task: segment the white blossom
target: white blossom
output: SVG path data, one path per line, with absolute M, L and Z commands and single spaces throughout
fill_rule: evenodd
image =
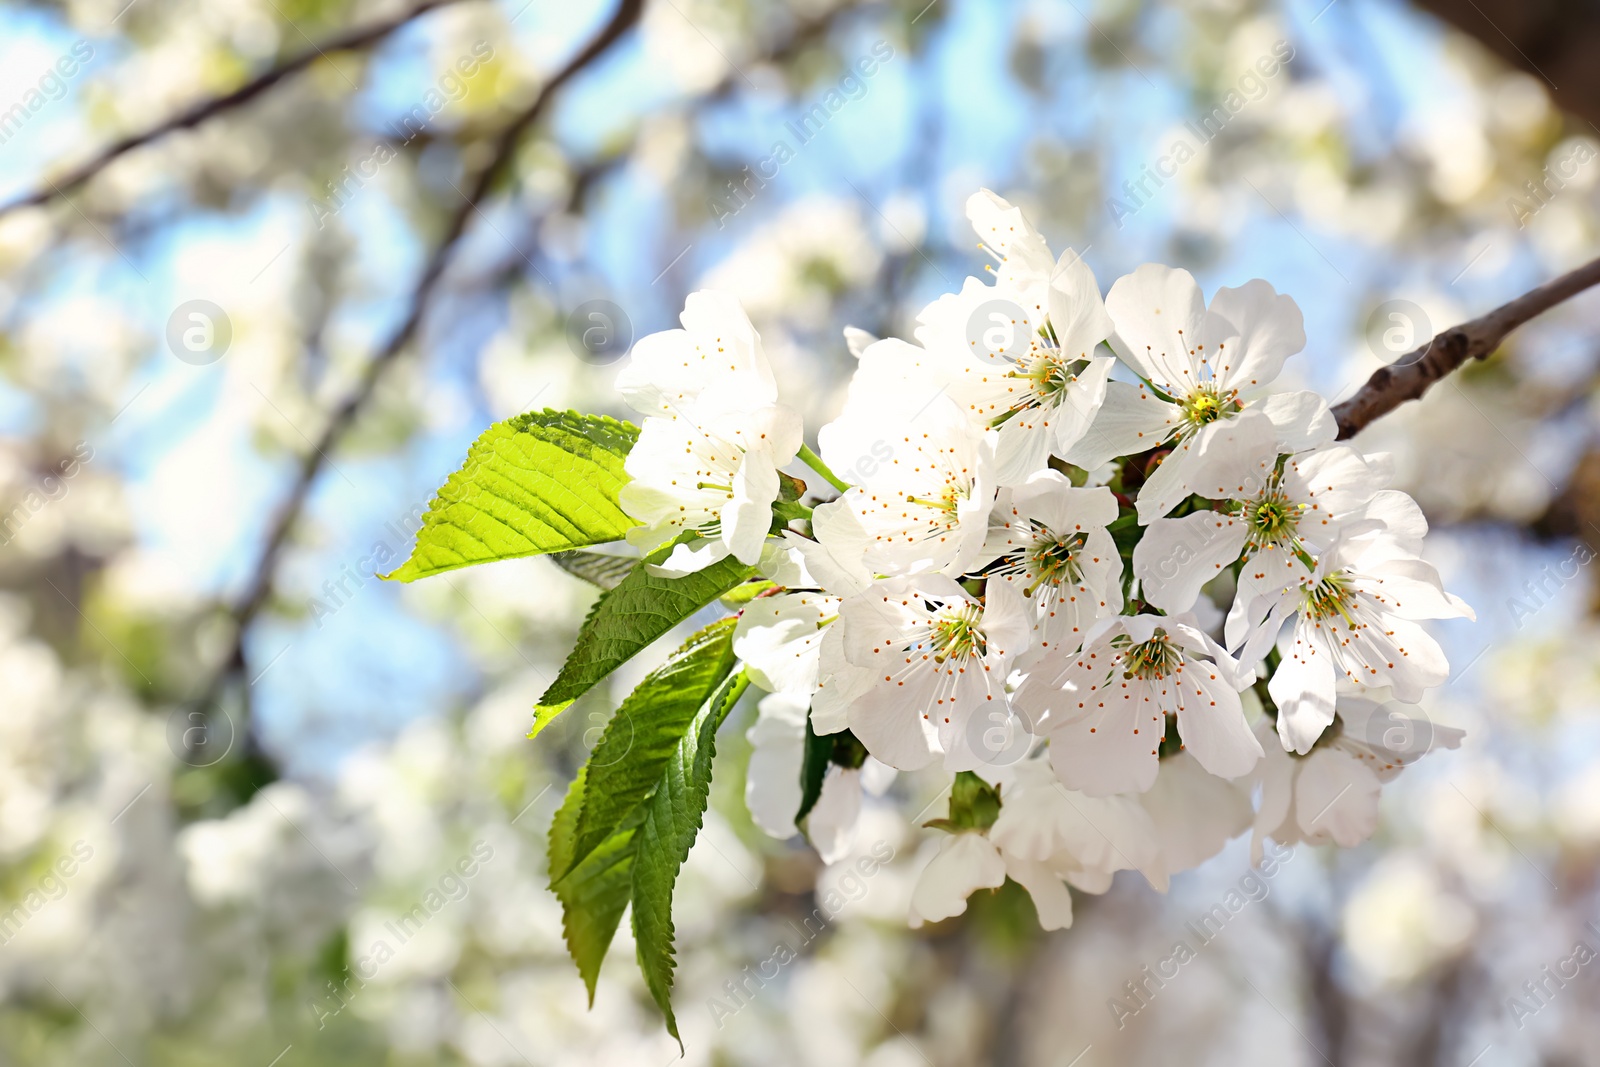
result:
M 1133 554 L 1133 568 L 1145 600 L 1169 614 L 1191 609 L 1205 583 L 1241 558 L 1251 582 L 1266 588 L 1291 587 L 1309 573 L 1308 561 L 1333 542 L 1349 522 L 1360 518 L 1389 477 L 1388 456 L 1367 457 L 1350 445 L 1329 445 L 1280 458 L 1276 429 L 1263 411 L 1249 408 L 1213 430 L 1201 447 L 1191 488 L 1202 497 L 1219 502 L 1218 509 L 1150 521 Z
M 647 553 L 688 533 L 699 537 L 677 545 L 656 572 L 679 577 L 731 555 L 752 566 L 761 559 L 780 487 L 778 468 L 794 459 L 803 442 L 800 415 L 777 401 L 776 387 L 755 331 L 735 300 L 723 294 L 700 292 L 689 296 L 682 317 L 685 328 L 651 335 L 639 341 L 617 384 L 631 407 L 648 415 L 624 466 L 632 479 L 619 493 L 619 504 L 641 524 L 629 532 L 628 541 Z
M 746 774 L 746 803 L 754 823 L 770 836 L 785 839 L 796 834 L 795 819 L 802 801 L 801 776 L 804 756 L 806 700 L 787 693 L 774 693 L 760 700 L 757 720 L 745 734 L 752 747 Z M 830 763 L 817 800 L 807 818 L 807 834 L 823 861 L 831 864 L 849 852 L 853 845 L 864 795 L 882 795 L 894 779 L 896 772 L 868 756 L 859 768 Z
M 1109 488 L 1075 488 L 1061 473 L 1047 469 L 1036 472 L 1022 486 L 1002 491 L 992 514 L 982 557 L 992 561 L 983 570 L 991 582 L 1006 582 L 1032 603 L 1035 611 L 1035 657 L 1055 652 L 1071 652 L 1080 647 L 1085 633 L 1098 617 L 1118 614 L 1123 607 L 1121 555 L 1106 527 L 1118 517 L 1118 503 Z
M 1164 892 L 1168 886 L 1168 865 L 1161 852 L 1159 828 L 1141 797 L 1123 794 L 1098 797 L 1071 790 L 1060 781 L 1045 759 L 1027 759 L 1017 764 L 1004 794 L 1005 803 L 990 835 L 1008 856 L 1043 864 L 1075 887 L 1094 894 L 1107 891 L 1116 870 L 1137 869 L 1155 889 Z
M 972 715 L 1007 701 L 1006 680 L 1016 657 L 1028 647 L 1031 626 L 1026 607 L 1008 587 L 996 585 L 981 602 L 953 580 L 940 575 L 888 578 L 842 603 L 839 622 L 824 640 L 821 651 L 823 675 L 837 679 L 845 722 L 873 756 L 891 766 L 907 771 L 925 766 L 940 754 L 966 751 L 962 738 Z M 844 727 L 835 714 L 812 717 L 819 735 Z
M 1305 754 L 1334 718 L 1337 686 L 1342 683 L 1368 688 L 1391 686 L 1400 700 L 1415 703 L 1425 690 L 1442 684 L 1449 676 L 1449 663 L 1435 639 L 1418 623 L 1422 620 L 1476 616 L 1462 600 L 1444 591 L 1438 573 L 1386 527 L 1376 532 L 1344 537 L 1321 557 L 1315 570 L 1290 589 L 1254 594 L 1250 606 L 1240 610 L 1248 591 L 1241 589 L 1231 622 L 1249 663 L 1264 640 L 1270 640 L 1289 622 L 1293 626 L 1280 645 L 1282 657 L 1267 688 L 1278 709 L 1277 729 L 1285 749 Z M 1250 616 L 1261 614 L 1261 605 L 1268 605 L 1263 622 L 1246 630 Z
M 1436 748 L 1457 748 L 1465 733 L 1459 729 L 1432 724 L 1425 716 L 1415 717 L 1365 699 L 1340 695 L 1337 714 L 1340 727 L 1303 756 L 1292 756 L 1270 740 L 1272 727 L 1265 719 L 1256 725 L 1267 754 L 1251 777 L 1263 789 L 1252 836 L 1252 862 L 1259 863 L 1267 836 L 1281 844 L 1334 842 L 1343 847 L 1353 847 L 1370 837 L 1378 823 L 1380 786 L 1396 777 L 1402 769 Z
M 1043 239 L 1016 208 L 986 189 L 968 199 L 967 214 L 984 247 L 999 263 L 992 286 L 968 277 L 959 293 L 944 296 L 922 310 L 915 335 L 922 348 L 891 341 L 880 342 L 862 356 L 862 372 L 869 380 L 901 374 L 948 393 L 979 427 L 997 429 L 997 479 L 1001 485 L 1017 485 L 1042 468 L 1050 455 L 1063 455 L 1087 433 L 1103 398 L 1114 358 L 1095 352 L 1113 330 L 1092 270 L 1070 248 L 1056 261 Z
M 683 328 L 658 332 L 638 339 L 629 353 L 629 360 L 617 376 L 616 387 L 629 407 L 645 417 L 681 418 L 681 409 L 707 391 L 732 383 L 739 389 L 750 391 L 757 402 L 776 403 L 777 386 L 757 333 L 735 296 L 724 292 L 701 290 L 688 295 L 680 318 Z
M 808 580 L 829 593 L 841 597 L 861 592 L 871 585 L 874 575 L 865 562 L 870 538 L 855 512 L 840 499 L 816 506 L 810 520 L 813 539 L 804 538 L 791 531 L 784 532 L 785 543 L 800 557 Z
M 862 538 L 860 559 L 875 573 L 904 574 L 937 571 L 958 577 L 978 562 L 987 532 L 987 519 L 996 494 L 993 473 L 995 433 L 974 428 L 949 397 L 934 392 L 920 397 L 903 390 L 848 404 L 843 414 L 819 432 L 822 457 L 834 471 L 858 471 L 859 482 L 842 495 L 840 502 L 854 513 Z M 831 531 L 818 530 L 825 545 Z
M 793 592 L 759 597 L 745 606 L 734 629 L 733 651 L 744 664 L 752 683 L 770 693 L 782 693 L 806 699 L 817 689 L 821 641 L 825 627 L 837 616 L 840 599 L 815 592 Z
M 973 832 L 951 834 L 942 840 L 935 855 L 920 874 L 913 890 L 910 905 L 910 924 L 914 929 L 928 922 L 938 922 L 966 911 L 968 897 L 980 888 L 996 889 L 1003 885 L 1007 875 L 1006 865 L 999 851 L 985 835 Z
M 1194 868 L 1215 856 L 1232 840 L 1251 826 L 1254 813 L 1250 795 L 1250 776 L 1231 781 L 1208 772 L 1190 752 L 1182 751 L 1164 757 L 1153 787 L 1137 797 L 1154 824 L 1165 869 L 1170 875 Z
M 646 552 L 676 541 L 657 574 L 681 575 L 733 554 L 775 585 L 742 608 L 732 648 L 763 697 L 753 726 L 745 795 L 754 823 L 777 838 L 796 833 L 809 737 L 831 739 L 820 790 L 801 825 L 826 863 L 850 852 L 865 796 L 886 789 L 896 770 L 980 771 L 997 786 L 982 810 L 957 813 L 911 893 L 912 925 L 962 914 L 972 893 L 1013 879 L 1028 891 L 1047 930 L 1072 924 L 1071 890 L 1106 892 L 1117 870 L 1136 869 L 1163 891 L 1171 874 L 1201 865 L 1253 825 L 1256 839 L 1360 841 L 1371 830 L 1380 782 L 1406 759 L 1386 741 L 1370 739 L 1371 708 L 1335 690 L 1387 685 L 1407 700 L 1448 676 L 1442 653 L 1414 620 L 1470 613 L 1418 556 L 1427 526 L 1411 498 L 1389 489 L 1391 458 L 1337 442 L 1331 410 L 1315 393 L 1270 391 L 1286 360 L 1306 343 L 1298 306 L 1263 280 L 1217 291 L 1209 306 L 1188 272 L 1149 264 L 1118 280 L 1103 301 L 1091 270 L 1071 250 L 1058 259 L 1015 207 L 985 190 L 968 200 L 968 217 L 997 264 L 992 285 L 974 278 L 922 309 L 913 344 L 849 328 L 844 341 L 856 363 L 840 414 L 818 433 L 820 458 L 802 450 L 800 419 L 780 403 L 758 337 L 734 299 L 705 291 L 688 298 L 681 329 L 645 338 L 618 384 L 645 421 L 620 501 L 642 524 L 628 539 Z M 799 457 L 827 481 L 789 511 L 779 507 L 779 467 Z M 1227 615 L 1201 591 L 1226 570 L 1237 576 Z M 1261 675 L 1276 706 L 1252 725 L 1258 701 L 1241 696 Z M 1109 381 L 1116 359 L 1098 353 L 1106 342 L 1139 384 Z M 1261 662 L 1283 632 L 1282 661 Z
M 1095 625 L 1077 655 L 1035 665 L 1014 696 L 1014 704 L 1035 731 L 1050 736 L 1050 760 L 1066 786 L 1096 796 L 1149 790 L 1156 777 L 1168 712 L 1175 715 L 1182 742 L 1209 772 L 1231 779 L 1246 774 L 1262 753 L 1246 724 L 1238 691 L 1249 684 L 1249 675 L 1213 640 L 1184 618 L 1141 615 L 1106 618 Z
M 980 888 L 996 888 L 1008 877 L 1023 886 L 1033 900 L 1041 927 L 1048 930 L 1070 927 L 1074 917 L 1069 887 L 1096 894 L 1109 890 L 1115 871 L 1137 868 L 1154 888 L 1164 892 L 1169 884 L 1157 826 L 1137 798 L 1128 796 L 1092 797 L 1065 789 L 1044 759 L 1026 759 L 1009 770 L 1004 802 L 993 825 L 986 830 L 964 830 L 944 840 L 933 860 L 924 869 L 913 892 L 911 916 L 913 926 L 963 913 L 968 896 Z
M 833 864 L 848 856 L 856 845 L 862 807 L 867 796 L 883 796 L 898 775 L 895 769 L 867 756 L 860 767 L 850 767 L 831 762 L 826 771 L 818 798 L 807 818 L 807 837 L 824 863 Z
M 1138 511 L 1142 523 L 1164 515 L 1191 493 L 1209 466 L 1202 458 L 1211 439 L 1249 405 L 1258 401 L 1278 432 L 1283 451 L 1294 452 L 1333 440 L 1335 426 L 1326 406 L 1313 394 L 1282 393 L 1264 396 L 1287 359 L 1306 344 L 1301 314 L 1294 301 L 1260 279 L 1217 291 L 1208 309 L 1197 283 L 1187 271 L 1147 263 L 1113 284 L 1105 303 L 1117 330 L 1109 342 L 1119 357 L 1141 377 L 1139 386 L 1112 383 L 1091 431 L 1066 458 L 1090 470 L 1116 456 L 1137 454 L 1170 444 L 1172 449 L 1139 490 Z

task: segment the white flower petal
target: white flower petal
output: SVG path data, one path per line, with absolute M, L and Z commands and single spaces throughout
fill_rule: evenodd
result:
M 1015 292 L 1031 315 L 1035 313 L 1035 307 L 1045 303 L 1047 285 L 1055 264 L 1044 239 L 1028 222 L 1020 210 L 986 188 L 969 196 L 966 206 L 967 216 L 980 240 L 1002 258 L 996 267 L 997 285 Z
M 1155 396 L 1143 387 L 1116 381 L 1108 381 L 1105 397 L 1089 428 L 1063 457 L 1068 462 L 1087 470 L 1094 470 L 1114 458 L 1144 452 L 1162 444 L 1175 432 L 1181 421 L 1181 413 L 1176 406 Z
M 1009 486 L 1020 484 L 1046 465 L 1054 446 L 1054 434 L 1038 432 L 1042 429 L 1026 416 L 1017 416 L 1001 425 L 997 431 L 995 458 L 995 480 L 998 485 Z M 1087 430 L 1087 423 L 1081 429 Z
M 729 556 L 728 546 L 719 540 L 703 539 L 698 541 L 676 545 L 666 560 L 658 564 L 647 565 L 647 570 L 654 575 L 667 578 L 675 578 L 699 571 Z
M 1139 798 L 1155 823 L 1167 869 L 1173 873 L 1195 868 L 1220 852 L 1226 843 L 1252 825 L 1253 813 L 1248 784 L 1227 781 L 1206 771 L 1188 751 L 1164 759 L 1154 786 Z
M 1208 425 L 1196 436 L 1194 447 L 1196 455 L 1188 486 L 1191 491 L 1209 499 L 1234 500 L 1250 500 L 1261 495 L 1268 487 L 1275 469 L 1278 453 L 1275 428 L 1263 413 L 1255 409 L 1247 409 L 1234 416 Z
M 1292 499 L 1309 504 L 1297 525 L 1297 534 L 1320 547 L 1330 544 L 1342 525 L 1360 516 L 1383 483 L 1381 474 L 1372 467 L 1358 449 L 1347 445 L 1334 445 L 1290 457 L 1284 464 L 1284 489 Z
M 808 700 L 817 687 L 820 662 L 820 647 L 824 637 L 823 620 L 837 612 L 839 600 L 817 593 L 790 593 L 757 598 L 744 607 L 736 625 L 732 645 L 735 655 L 744 662 L 752 682 L 771 693 L 785 693 Z
M 1301 832 L 1311 841 L 1332 839 L 1342 847 L 1354 847 L 1369 838 L 1376 828 L 1381 785 L 1372 771 L 1350 756 L 1333 749 L 1319 748 L 1303 759 L 1295 784 L 1294 803 Z
M 1214 423 L 1205 427 L 1191 439 L 1178 442 L 1156 467 L 1139 490 L 1136 505 L 1140 523 L 1147 525 L 1155 519 L 1164 516 L 1191 494 L 1191 482 L 1202 470 L 1199 460 L 1200 451 L 1222 424 Z
M 983 835 L 975 833 L 957 833 L 947 837 L 930 863 L 922 871 L 913 890 L 910 905 L 910 923 L 914 929 L 926 922 L 938 922 L 966 911 L 968 895 L 981 888 L 999 888 L 1006 879 L 1005 865 L 996 847 Z
M 825 590 L 840 596 L 849 596 L 865 591 L 872 583 L 872 573 L 863 563 L 870 537 L 849 506 L 836 500 L 817 506 L 813 511 L 811 521 L 814 542 L 787 531 L 784 538 L 801 553 L 809 571 Z
M 1368 572 L 1388 607 L 1399 617 L 1410 620 L 1441 619 L 1464 617 L 1475 619 L 1475 614 L 1465 602 L 1444 590 L 1436 568 L 1420 559 L 1390 561 L 1371 568 Z
M 896 770 L 868 755 L 861 767 L 861 782 L 864 792 L 873 796 L 883 796 L 891 786 L 898 774 Z
M 1300 452 L 1331 443 L 1336 439 L 1338 428 L 1327 402 L 1317 394 L 1309 391 L 1293 391 L 1271 394 L 1258 404 L 1277 429 L 1280 450 L 1286 453 Z
M 1110 385 L 1109 375 L 1117 363 L 1113 358 L 1098 356 L 1092 358 L 1078 374 L 1073 387 L 1067 391 L 1063 400 L 1051 416 L 1048 429 L 1053 429 L 1052 453 L 1063 457 L 1091 432 Z
M 843 331 L 848 350 L 858 361 L 869 346 L 879 340 L 874 335 L 857 327 L 846 326 Z
M 828 767 L 819 798 L 807 818 L 807 836 L 825 864 L 835 863 L 849 853 L 855 841 L 862 801 L 861 771 L 832 764 Z
M 1164 716 L 1155 703 L 1143 703 L 1144 687 L 1131 685 L 1125 688 L 1114 682 L 1109 687 L 1092 694 L 1078 693 L 1078 697 L 1090 696 L 1081 718 L 1051 726 L 1049 756 L 1059 778 L 1069 788 L 1097 798 L 1119 793 L 1140 793 L 1150 788 L 1158 773 L 1158 749 L 1164 734 Z
M 843 628 L 836 622 L 824 629 L 819 652 L 819 686 L 812 698 L 811 718 L 813 731 L 819 735 L 830 735 L 849 728 L 849 706 L 874 685 L 874 671 L 849 664 L 844 652 L 845 645 Z
M 1248 578 L 1253 588 L 1265 597 L 1257 614 L 1257 619 L 1264 619 L 1264 613 L 1280 595 L 1291 595 L 1311 576 L 1305 565 L 1296 555 L 1275 543 L 1270 543 L 1247 558 L 1241 580 Z M 1263 646 L 1259 653 L 1264 655 L 1266 650 Z
M 1263 747 L 1264 757 L 1258 764 L 1253 780 L 1261 784 L 1261 799 L 1254 819 L 1251 848 L 1251 865 L 1259 866 L 1263 859 L 1265 838 L 1270 836 L 1284 844 L 1291 844 L 1300 839 L 1296 828 L 1288 826 L 1294 795 L 1294 781 L 1298 761 L 1288 755 L 1281 744 L 1267 742 Z M 1259 740 L 1271 739 L 1273 726 L 1269 720 L 1263 719 L 1257 723 L 1256 732 Z
M 759 562 L 772 518 L 772 507 L 779 494 L 779 480 L 773 457 L 762 447 L 746 452 L 733 480 L 733 497 L 723 509 L 721 517 L 721 535 L 730 552 L 744 564 L 753 565 Z
M 1176 519 L 1160 518 L 1150 524 L 1135 547 L 1132 564 L 1144 597 L 1150 603 L 1170 614 L 1188 611 L 1195 603 L 1203 586 L 1239 558 L 1248 534 L 1247 524 L 1222 512 L 1200 511 Z
M 1336 667 L 1328 650 L 1310 635 L 1310 627 L 1301 622 L 1296 627 L 1291 641 L 1269 683 L 1269 692 L 1278 709 L 1277 727 L 1284 749 L 1298 753 L 1308 752 L 1317 739 L 1333 721 L 1336 697 Z
M 805 565 L 804 553 L 795 546 L 795 541 L 807 541 L 791 531 L 784 531 L 784 540 L 769 540 L 764 543 L 760 560 L 756 565 L 759 574 L 764 578 L 780 586 L 793 589 L 811 589 L 820 587 L 818 580 L 811 575 Z
M 1062 352 L 1070 357 L 1089 359 L 1097 346 L 1111 336 L 1115 327 L 1102 298 L 1093 272 L 1075 251 L 1067 249 L 1054 266 L 1050 280 L 1049 317 Z
M 1169 393 L 1186 394 L 1201 380 L 1200 358 L 1196 348 L 1203 341 L 1204 301 L 1200 288 L 1188 271 L 1157 264 L 1145 264 L 1113 283 L 1104 303 L 1117 328 L 1110 344 L 1120 357 L 1141 376 Z
M 847 712 L 849 728 L 875 758 L 900 770 L 916 770 L 928 765 L 942 752 L 937 728 L 931 719 L 935 690 L 935 678 L 925 675 L 914 675 L 904 680 L 895 682 L 886 676 L 872 678 L 870 686 L 850 704 Z
M 770 836 L 784 839 L 796 834 L 794 819 L 801 802 L 800 772 L 804 754 L 806 702 L 791 695 L 773 694 L 762 699 L 758 707 L 758 719 L 745 734 L 752 746 L 746 773 L 745 799 L 753 822 Z
M 1221 288 L 1215 292 L 1208 307 L 1205 323 L 1205 352 L 1209 355 L 1212 371 L 1220 389 L 1235 389 L 1245 395 L 1262 390 L 1276 380 L 1287 358 L 1303 349 L 1306 342 L 1302 315 L 1293 298 L 1279 294 L 1268 282 L 1256 278 L 1237 288 Z
M 1421 544 L 1428 531 L 1427 521 L 1414 499 L 1407 494 L 1397 490 L 1384 490 L 1375 494 L 1367 506 L 1362 518 L 1378 524 L 1386 534 L 1414 553 L 1420 550 Z
M 1009 857 L 1003 857 L 1007 875 L 1026 889 L 1032 899 L 1041 929 L 1046 931 L 1070 928 L 1073 916 L 1071 895 L 1065 883 L 1046 866 L 1032 861 Z
M 640 338 L 631 349 L 629 362 L 618 375 L 616 386 L 629 406 L 642 415 L 673 418 L 718 378 L 725 375 L 746 375 L 751 383 L 750 401 L 769 403 L 776 402 L 776 386 L 758 336 L 734 295 L 710 290 L 689 294 L 680 318 L 685 329 L 665 331 Z
M 989 835 L 1010 862 L 1013 858 L 1039 862 L 1065 875 L 1076 886 L 1098 885 L 1098 879 L 1084 877 L 1084 872 L 1121 870 L 1137 868 L 1157 891 L 1167 890 L 1167 875 L 1154 822 L 1137 797 L 1119 795 L 1097 798 L 1065 789 L 1045 759 L 1025 759 L 1013 767 L 1013 783 L 1006 788 L 1004 806 Z
M 1205 662 L 1193 661 L 1182 675 L 1182 701 L 1177 708 L 1178 728 L 1186 750 L 1193 755 L 1209 773 L 1225 779 L 1239 778 L 1249 773 L 1262 755 L 1262 749 L 1246 723 L 1238 694 L 1218 670 L 1211 670 Z

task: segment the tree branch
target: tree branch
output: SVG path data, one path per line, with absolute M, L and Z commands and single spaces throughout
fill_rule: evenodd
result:
M 1372 422 L 1407 401 L 1419 398 L 1434 384 L 1471 359 L 1482 359 L 1493 353 L 1514 329 L 1580 292 L 1600 284 L 1600 259 L 1596 259 L 1527 293 L 1478 318 L 1442 332 L 1391 367 L 1379 368 L 1353 396 L 1333 408 L 1341 440 L 1353 436 Z
M 374 45 L 404 26 L 436 9 L 456 3 L 462 0 L 424 0 L 413 8 L 372 25 L 350 30 L 319 45 L 314 45 L 278 66 L 268 69 L 230 93 L 201 101 L 152 127 L 114 142 L 58 179 L 50 180 L 26 194 L 0 206 L 0 217 L 19 209 L 41 205 L 86 183 L 123 155 L 177 131 L 197 126 L 213 116 L 246 103 L 330 53 L 357 50 Z
M 316 443 L 304 456 L 294 485 L 275 515 L 244 594 L 232 610 L 236 636 L 217 673 L 201 696 L 202 706 L 210 704 L 230 673 L 244 668 L 243 641 L 249 625 L 267 600 L 278 560 L 290 532 L 302 512 L 314 481 L 391 364 L 416 334 L 428 304 L 472 214 L 507 167 L 523 134 L 539 120 L 557 91 L 613 45 L 640 18 L 644 0 L 621 0 L 614 15 L 574 57 L 545 83 L 531 104 L 500 132 L 492 159 L 481 171 L 453 215 L 415 285 L 406 316 L 366 366 L 354 390 L 337 406 Z
M 469 219 L 511 157 L 523 133 L 536 122 L 557 90 L 606 50 L 641 17 L 644 0 L 622 0 L 612 18 L 591 41 L 543 86 L 535 100 L 501 133 L 493 157 L 463 201 L 417 283 L 407 317 L 369 364 L 355 390 L 335 411 L 316 445 L 305 455 L 297 483 L 276 516 L 253 574 L 251 585 L 233 612 L 239 635 L 232 658 L 242 667 L 242 633 L 266 600 L 278 558 L 290 530 L 303 509 L 310 488 L 334 448 L 373 391 L 386 368 L 415 334 L 427 303 Z M 801 23 L 793 35 L 767 55 L 768 59 L 785 57 L 824 35 L 847 6 Z M 724 93 L 733 83 L 734 75 L 731 71 L 711 93 Z

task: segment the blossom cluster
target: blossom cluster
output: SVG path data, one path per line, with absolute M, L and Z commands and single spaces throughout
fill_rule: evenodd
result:
M 1374 830 L 1380 785 L 1432 746 L 1455 747 L 1461 735 L 1400 710 L 1448 679 L 1447 659 L 1419 621 L 1472 615 L 1419 554 L 1427 523 L 1411 497 L 1390 488 L 1391 459 L 1339 441 L 1330 407 L 1314 392 L 1275 388 L 1285 362 L 1306 345 L 1300 308 L 1259 278 L 1205 297 L 1188 271 L 1147 263 L 1102 291 L 1089 267 L 1071 250 L 1056 258 L 1017 208 L 984 190 L 966 205 L 994 275 L 936 299 L 919 313 L 913 342 L 846 331 L 857 366 L 839 415 L 806 447 L 799 413 L 782 403 L 757 333 L 735 299 L 712 291 L 689 296 L 679 329 L 642 338 L 617 383 L 629 405 L 646 417 L 619 502 L 639 523 L 628 539 L 643 551 L 674 545 L 656 572 L 684 576 L 731 556 L 758 569 L 766 584 L 742 609 L 733 648 L 762 690 L 747 796 L 756 823 L 777 837 L 795 834 L 806 746 L 832 736 L 829 767 L 804 828 L 825 861 L 848 849 L 864 792 L 883 792 L 896 773 L 937 765 L 956 774 L 948 832 L 912 899 L 913 923 L 960 914 L 971 892 L 1012 879 L 1029 889 L 1046 928 L 1071 923 L 1070 887 L 1103 893 L 1117 869 L 1138 869 L 1158 889 L 1250 828 L 1258 857 L 1263 841 L 1357 844 Z

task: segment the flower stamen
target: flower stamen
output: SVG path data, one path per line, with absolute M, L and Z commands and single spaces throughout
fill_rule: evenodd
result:
M 1356 598 L 1347 578 L 1343 572 L 1336 572 L 1305 588 L 1303 594 L 1303 611 L 1312 619 L 1322 621 L 1339 615 L 1352 629 L 1360 628 L 1352 615 Z
M 1165 631 L 1157 629 L 1149 640 L 1133 644 L 1125 635 L 1113 641 L 1114 645 L 1123 644 L 1123 665 L 1125 678 L 1136 678 L 1147 681 L 1158 681 L 1169 677 L 1181 665 L 1183 657 L 1181 650 L 1174 646 Z
M 958 660 L 984 657 L 987 653 L 987 640 L 981 629 L 982 611 L 977 605 L 967 603 L 951 611 L 947 611 L 932 622 L 929 641 L 934 651 L 934 662 L 942 664 L 952 657 Z

